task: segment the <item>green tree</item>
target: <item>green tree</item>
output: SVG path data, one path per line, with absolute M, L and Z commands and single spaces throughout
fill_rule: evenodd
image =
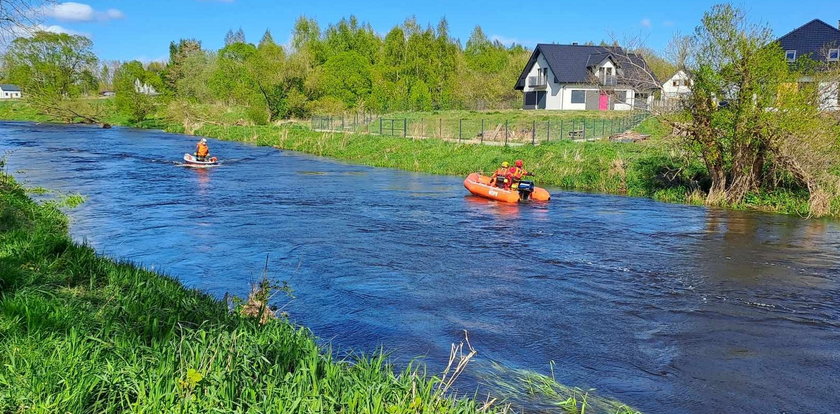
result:
M 92 42 L 84 36 L 43 32 L 37 32 L 30 38 L 18 38 L 13 41 L 4 59 L 9 80 L 24 87 L 27 94 L 42 97 L 57 99 L 72 98 L 97 89 L 96 72 L 97 57 L 92 51 Z
M 365 102 L 369 97 L 371 90 L 371 65 L 367 59 L 356 51 L 346 51 L 335 55 L 328 59 L 320 69 L 320 83 L 326 95 L 337 98 L 343 102 L 347 108 L 352 108 Z
M 163 82 L 158 74 L 154 72 L 146 70 L 141 62 L 137 61 L 131 61 L 122 64 L 115 74 L 114 79 L 114 85 L 116 94 L 115 99 L 115 103 L 118 110 L 128 116 L 131 121 L 141 121 L 154 111 L 156 102 L 154 97 L 137 90 L 136 84 L 145 84 L 155 87 L 161 87 Z
M 795 148 L 816 148 L 836 154 L 836 137 L 825 133 L 837 129 L 821 123 L 817 108 L 805 92 L 794 87 L 799 75 L 790 71 L 779 44 L 773 43 L 773 35 L 769 28 L 746 22 L 744 12 L 729 5 L 718 5 L 705 14 L 690 43 L 689 66 L 693 78 L 692 93 L 689 99 L 686 114 L 690 122 L 682 127 L 686 130 L 691 147 L 698 152 L 708 171 L 712 181 L 705 200 L 712 205 L 741 203 L 747 195 L 772 185 L 769 170 L 792 175 L 814 195 L 825 190 L 823 175 L 818 169 L 802 167 L 811 163 L 802 161 L 822 154 L 797 152 Z M 825 208 L 812 203 L 819 210 Z

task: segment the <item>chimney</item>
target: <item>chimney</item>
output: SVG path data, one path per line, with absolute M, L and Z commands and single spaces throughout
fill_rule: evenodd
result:
M 578 42 L 572 42 L 572 45 L 576 45 L 574 46 L 578 45 Z

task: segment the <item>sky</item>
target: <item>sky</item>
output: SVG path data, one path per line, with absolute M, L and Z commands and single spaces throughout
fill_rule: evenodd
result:
M 50 30 L 86 35 L 93 40 L 95 53 L 103 60 L 167 60 L 170 41 L 186 38 L 198 38 L 206 49 L 219 49 L 228 30 L 242 28 L 248 41 L 257 42 L 268 28 L 278 43 L 288 42 L 294 22 L 300 16 L 314 17 L 323 28 L 353 14 L 362 22 L 370 23 L 374 30 L 383 35 L 412 15 L 421 24 L 435 25 L 444 16 L 449 23 L 451 35 L 465 43 L 474 27 L 479 24 L 487 35 L 506 44 L 514 42 L 530 47 L 538 43 L 578 43 L 633 39 L 641 39 L 646 47 L 663 53 L 675 33 L 691 34 L 704 13 L 720 1 L 692 0 L 672 1 L 662 0 L 643 1 L 634 0 L 591 2 L 577 1 L 525 2 L 494 0 L 475 1 L 405 0 L 374 1 L 276 0 L 81 0 L 77 2 L 59 2 L 43 11 L 42 25 Z M 780 36 L 816 18 L 836 26 L 840 17 L 840 0 L 765 0 L 732 2 L 745 10 L 750 20 L 769 25 L 776 35 Z

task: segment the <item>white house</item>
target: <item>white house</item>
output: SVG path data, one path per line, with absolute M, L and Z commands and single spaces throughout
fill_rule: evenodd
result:
M 779 38 L 777 41 L 785 52 L 786 60 L 792 65 L 803 59 L 809 59 L 817 62 L 820 68 L 827 69 L 840 67 L 840 28 L 832 26 L 818 19 L 815 19 Z M 804 76 L 798 80 L 801 85 L 817 83 L 816 91 L 820 109 L 826 111 L 835 111 L 840 110 L 840 82 L 836 79 L 823 79 L 819 70 L 816 76 Z
M 659 83 L 653 75 L 642 56 L 626 52 L 620 47 L 577 45 L 538 44 L 516 83 L 515 89 L 523 91 L 524 98 L 523 109 L 574 110 L 627 110 L 648 108 L 653 99 L 652 93 L 660 88 Z
M 691 93 L 691 77 L 684 71 L 679 69 L 675 74 L 662 84 L 661 89 L 661 99 L 664 101 L 669 101 L 680 100 Z
M 159 94 L 154 88 L 154 87 L 146 83 L 141 82 L 139 79 L 135 79 L 134 85 L 135 91 L 142 94 L 155 96 Z
M 16 85 L 10 84 L 0 84 L 0 99 L 17 99 L 22 97 L 22 93 L 20 88 Z

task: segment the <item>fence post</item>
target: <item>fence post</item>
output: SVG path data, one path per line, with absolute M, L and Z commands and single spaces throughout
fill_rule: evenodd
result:
M 383 130 L 383 124 L 382 126 L 383 121 L 381 117 L 379 119 L 379 134 L 381 137 Z
M 504 145 L 507 146 L 508 144 L 508 120 L 506 120 L 505 123 L 505 141 Z
M 535 145 L 536 125 L 536 121 L 534 119 L 532 122 L 532 145 Z
M 482 117 L 481 122 L 481 130 L 480 143 L 483 144 L 484 136 L 485 132 L 485 124 L 484 126 L 485 121 Z
M 583 119 L 582 125 L 582 136 L 584 141 L 586 141 L 586 119 Z
M 550 140 L 550 121 L 546 121 L 547 123 L 547 129 L 546 142 L 549 142 Z
M 560 140 L 564 139 L 563 134 L 563 126 L 564 122 L 562 118 L 560 121 Z
M 462 119 L 459 119 L 459 132 L 458 137 L 459 143 L 462 139 Z
M 394 119 L 391 119 L 391 132 L 390 136 L 395 136 Z
M 443 139 L 442 130 L 442 118 L 439 118 L 439 138 L 442 139 Z
M 345 124 L 344 115 L 342 112 L 341 125 L 342 132 L 344 132 L 345 128 Z
M 404 118 L 403 126 L 404 134 L 403 133 L 404 138 L 407 137 L 407 118 Z

